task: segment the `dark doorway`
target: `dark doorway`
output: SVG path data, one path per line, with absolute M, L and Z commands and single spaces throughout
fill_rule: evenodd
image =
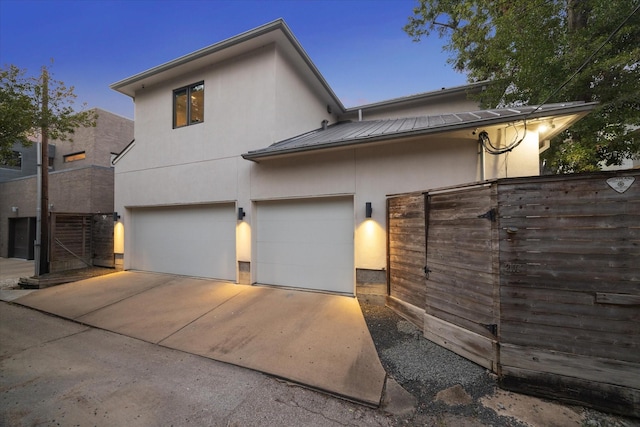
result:
M 8 255 L 12 258 L 20 258 L 30 260 L 34 260 L 34 241 L 36 233 L 36 218 L 32 217 L 26 217 L 22 218 L 9 218 L 9 246 Z

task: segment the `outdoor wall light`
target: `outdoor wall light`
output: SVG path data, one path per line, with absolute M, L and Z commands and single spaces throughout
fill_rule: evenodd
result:
M 240 208 L 239 206 L 238 210 L 237 219 L 241 222 L 246 215 L 246 214 L 241 206 Z
M 19 209 L 17 206 L 13 206 L 12 208 L 11 206 L 11 211 L 14 213 L 18 213 Z
M 371 218 L 372 216 L 372 203 L 370 202 L 366 202 L 365 207 L 365 214 L 366 218 Z
M 122 217 L 116 212 L 114 212 L 113 215 L 113 221 L 116 222 Z

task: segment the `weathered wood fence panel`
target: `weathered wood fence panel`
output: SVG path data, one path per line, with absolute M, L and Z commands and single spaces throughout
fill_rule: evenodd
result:
M 459 353 L 481 365 L 493 370 L 497 370 L 497 354 L 496 339 L 498 324 L 498 284 L 495 231 L 495 187 L 487 185 L 478 187 L 452 191 L 428 192 L 427 215 L 427 258 L 428 278 L 426 282 L 426 302 L 423 332 L 426 338 Z
M 502 386 L 509 389 L 550 397 L 634 416 L 640 415 L 640 170 L 580 175 L 505 179 L 486 183 L 426 192 L 424 228 L 404 217 L 420 218 L 419 194 L 389 197 L 389 305 L 422 328 L 426 337 L 498 373 Z M 425 254 L 428 276 L 418 274 L 420 236 L 426 233 Z M 394 274 L 393 265 L 403 265 L 408 253 L 418 254 L 411 261 L 413 275 Z
M 113 245 L 113 214 L 93 214 L 59 213 L 53 212 L 51 216 L 50 260 L 50 271 L 54 272 L 93 266 L 114 267 Z
M 498 182 L 500 214 L 501 312 L 501 357 L 502 381 L 506 388 L 586 403 L 603 409 L 624 412 L 624 408 L 636 407 L 636 415 L 640 414 L 640 296 L 640 181 L 621 193 L 606 182 L 612 174 L 599 174 L 590 176 L 541 178 L 534 180 L 510 180 Z M 619 175 L 628 179 L 640 175 L 637 171 Z
M 389 294 L 388 303 L 414 323 L 422 323 L 425 305 L 425 289 L 424 285 L 425 275 L 424 268 L 426 264 L 425 204 L 425 194 L 419 193 L 387 199 L 388 223 L 388 260 Z
M 82 214 L 66 214 L 52 213 L 50 222 L 51 226 L 50 271 L 53 272 L 85 267 L 91 265 L 91 219 L 90 215 Z

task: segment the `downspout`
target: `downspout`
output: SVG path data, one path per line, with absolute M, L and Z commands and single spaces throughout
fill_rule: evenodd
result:
M 478 141 L 479 147 L 479 152 L 480 174 L 480 181 L 484 181 L 485 179 L 485 152 L 483 144 L 481 139 L 479 137 Z

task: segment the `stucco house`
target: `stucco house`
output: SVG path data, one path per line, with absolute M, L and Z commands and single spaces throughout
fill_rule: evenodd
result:
M 49 146 L 49 193 L 50 211 L 56 213 L 110 213 L 113 209 L 114 173 L 111 162 L 115 156 L 133 139 L 133 121 L 96 107 L 97 118 L 95 127 L 77 128 L 74 133 L 72 142 L 51 140 Z M 11 257 L 29 259 L 34 259 L 34 244 L 36 229 L 36 215 L 39 201 L 37 195 L 37 143 L 25 148 L 20 144 L 14 144 L 14 160 L 0 165 L 0 257 Z
M 356 283 L 386 283 L 387 247 L 386 195 L 505 177 L 539 175 L 539 154 L 550 138 L 589 112 L 594 105 L 575 103 L 480 111 L 467 93 L 483 91 L 484 82 L 420 94 L 353 108 L 345 108 L 283 20 L 278 20 L 114 83 L 112 88 L 135 101 L 135 140 L 115 160 L 115 209 L 121 217 L 115 227 L 115 256 L 122 268 L 216 278 L 246 284 L 261 284 L 326 291 L 350 295 L 356 294 Z M 498 147 L 518 146 L 497 156 L 483 151 L 481 142 Z

